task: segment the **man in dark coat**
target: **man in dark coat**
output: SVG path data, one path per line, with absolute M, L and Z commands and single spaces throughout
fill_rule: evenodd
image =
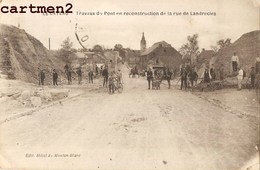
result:
M 208 69 L 209 68 L 206 68 L 202 75 L 203 81 L 205 83 L 210 83 L 211 78 L 212 78 L 210 73 Z
M 91 69 L 88 74 L 89 78 L 89 83 L 92 83 L 93 85 L 93 71 Z
M 184 67 L 183 65 L 181 68 L 180 74 L 181 78 L 181 91 L 183 87 L 184 84 L 186 90 L 187 86 L 187 71 Z
M 168 83 L 168 89 L 170 89 L 170 82 L 172 74 L 172 73 L 169 69 L 168 67 L 165 71 L 165 77 Z
M 149 68 L 149 70 L 147 72 L 148 88 L 149 89 L 150 89 L 150 85 L 152 80 L 153 80 L 153 71 L 152 73 L 151 68 Z
M 108 71 L 107 67 L 105 67 L 102 72 L 103 80 L 103 88 L 104 86 L 107 87 L 108 79 L 109 74 Z
M 39 85 L 44 85 L 45 74 L 43 70 L 40 70 L 39 77 Z
M 194 81 L 196 86 L 197 83 L 196 84 L 198 77 L 198 75 L 194 69 L 192 69 L 189 76 L 190 78 L 191 86 L 194 86 Z
M 81 84 L 82 80 L 82 71 L 80 67 L 76 72 L 78 76 L 78 84 Z
M 254 67 L 251 67 L 250 77 L 251 79 L 251 87 L 254 88 L 255 88 L 255 84 L 256 72 Z
M 58 78 L 58 74 L 54 68 L 53 71 L 53 83 L 54 87 L 55 85 L 59 85 L 57 83 Z
M 64 68 L 65 69 L 65 73 L 67 77 L 68 81 L 68 85 L 72 83 L 71 74 L 71 68 L 66 64 Z

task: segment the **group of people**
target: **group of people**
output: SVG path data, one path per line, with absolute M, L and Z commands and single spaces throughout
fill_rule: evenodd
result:
M 151 68 L 148 69 L 147 73 L 148 89 L 151 89 L 151 82 L 153 87 L 153 84 L 156 84 L 156 89 L 160 90 L 160 82 L 161 84 L 162 80 L 166 80 L 168 84 L 168 85 L 169 90 L 171 85 L 170 82 L 171 79 L 173 74 L 170 70 L 170 69 L 165 67 L 161 70 L 159 69 L 155 69 L 153 73 Z
M 72 73 L 74 72 L 71 67 L 70 68 L 67 64 L 64 66 L 64 70 L 68 83 L 68 85 L 72 84 Z M 39 81 L 39 85 L 44 85 L 45 77 L 46 79 L 45 73 L 43 69 L 39 69 L 39 73 L 38 75 Z M 52 74 L 52 81 L 54 86 L 58 86 L 58 77 L 59 77 L 58 73 L 56 69 L 53 69 Z M 78 84 L 82 84 L 82 79 L 83 73 L 81 67 L 77 68 L 76 72 L 75 72 L 78 78 Z M 92 83 L 93 85 L 94 74 L 93 70 L 89 70 L 88 75 L 89 83 Z
M 185 65 L 187 66 L 181 65 L 180 74 L 181 86 L 180 90 L 181 89 L 182 91 L 183 87 L 186 89 L 187 89 L 187 87 L 196 85 L 197 84 L 198 76 L 198 75 L 194 68 L 191 68 L 190 65 Z
M 121 70 L 120 69 L 117 71 L 112 71 L 109 76 L 108 78 L 109 92 L 111 94 L 112 94 L 116 91 L 115 90 L 119 88 L 119 85 L 122 85 L 123 82 Z
M 243 64 L 239 64 L 239 57 L 238 57 L 235 52 L 231 58 L 232 67 L 232 71 L 237 74 L 238 91 L 242 89 L 242 82 L 243 80 L 246 76 L 246 72 L 243 70 L 242 65 Z M 252 88 L 256 88 L 256 85 L 260 83 L 256 82 L 256 78 L 258 78 L 259 80 L 260 74 L 260 58 L 259 54 L 256 58 L 255 63 L 255 65 L 252 65 L 250 73 L 247 80 L 250 78 L 251 82 L 250 83 L 250 87 Z
M 45 73 L 43 69 L 40 69 L 38 76 L 39 78 L 39 85 L 43 85 L 42 86 L 44 85 L 45 77 Z M 53 80 L 53 85 L 56 86 L 58 85 L 58 74 L 56 70 L 54 68 L 53 70 L 53 74 L 52 72 Z
M 196 68 L 192 67 L 188 64 L 186 65 L 181 65 L 180 70 L 180 77 L 181 85 L 180 89 L 187 89 L 185 88 L 196 86 L 199 78 L 198 74 L 195 69 Z M 225 75 L 224 64 L 220 64 L 216 70 L 214 64 L 212 64 L 210 68 L 207 66 L 200 77 L 202 81 L 200 82 L 205 83 L 209 83 L 216 80 L 221 81 L 225 80 Z M 153 82 L 160 81 L 160 83 L 163 79 L 167 80 L 168 84 L 168 88 L 170 88 L 170 82 L 172 73 L 168 69 L 164 68 L 163 70 L 154 70 L 154 72 L 153 72 L 150 67 L 147 72 L 148 89 L 151 89 L 151 85 Z M 231 66 L 233 74 L 235 74 L 237 78 L 238 90 L 242 90 L 242 80 L 246 77 L 246 73 L 243 69 L 241 64 L 239 64 L 239 59 L 235 52 L 234 54 L 231 58 Z M 250 76 L 248 76 L 248 80 L 250 77 L 251 83 L 251 88 L 255 88 L 257 83 L 256 84 L 256 79 L 258 75 L 260 78 L 260 57 L 259 55 L 256 59 L 255 66 L 252 66 L 251 69 Z
M 236 53 L 233 53 L 233 55 L 231 58 L 231 63 L 232 75 L 236 75 L 237 79 L 237 84 L 238 90 L 241 90 L 242 88 L 242 82 L 245 77 L 246 77 L 246 73 L 244 69 L 243 70 L 242 65 L 243 64 L 239 63 L 239 58 Z M 215 69 L 213 63 L 209 71 L 208 66 L 203 73 L 201 79 L 202 77 L 203 82 L 208 83 L 211 81 L 220 80 L 224 80 L 224 67 L 222 63 L 221 66 L 221 67 L 216 70 Z M 256 80 L 257 76 L 260 76 L 260 57 L 258 56 L 256 57 L 255 66 L 253 65 L 251 68 L 250 75 L 247 80 L 247 82 L 250 77 L 251 83 L 250 81 L 250 86 L 251 88 L 255 88 L 256 86 Z M 219 75 L 219 78 L 217 78 L 217 75 Z M 217 74 L 218 73 L 220 74 Z

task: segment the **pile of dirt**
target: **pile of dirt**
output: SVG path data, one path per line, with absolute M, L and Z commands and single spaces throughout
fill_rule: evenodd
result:
M 240 38 L 230 45 L 218 51 L 213 58 L 215 60 L 214 64 L 216 68 L 223 64 L 225 69 L 226 74 L 230 75 L 232 71 L 231 62 L 231 58 L 234 52 L 236 52 L 236 53 L 239 58 L 239 62 L 243 69 L 249 74 L 251 67 L 254 66 L 257 55 L 260 55 L 260 30 L 256 30 L 248 33 L 243 34 Z
M 22 80 L 26 82 L 34 83 L 38 83 L 38 77 L 39 69 L 44 69 L 46 77 L 46 83 L 50 84 L 52 80 L 52 70 L 54 69 L 58 70 L 58 73 L 61 73 L 65 64 L 64 62 L 44 47 L 42 43 L 38 40 L 32 36 L 25 32 L 25 30 L 12 26 L 0 24 L 0 68 L 4 74 L 8 74 L 14 78 L 14 79 L 18 79 Z

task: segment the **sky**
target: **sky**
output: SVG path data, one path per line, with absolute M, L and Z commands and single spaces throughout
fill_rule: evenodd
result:
M 0 1 L 0 6 L 20 6 L 18 5 L 28 6 L 31 4 L 39 6 L 41 5 L 50 6 L 64 6 L 69 2 L 73 4 L 73 14 L 63 15 L 53 15 L 33 14 L 29 12 L 25 14 L 4 14 L 0 12 L 0 23 L 17 26 L 24 30 L 38 39 L 48 48 L 48 39 L 51 38 L 51 49 L 59 49 L 63 40 L 69 37 L 73 43 L 74 48 L 81 48 L 75 36 L 75 25 L 78 24 L 78 35 L 81 37 L 88 35 L 88 40 L 83 43 L 85 47 L 91 48 L 96 44 L 100 44 L 107 48 L 113 48 L 115 44 L 122 44 L 124 48 L 140 49 L 140 43 L 142 32 L 144 32 L 148 47 L 152 46 L 156 42 L 164 40 L 178 50 L 187 40 L 187 35 L 199 34 L 199 48 L 210 49 L 210 45 L 215 45 L 218 40 L 225 38 L 231 38 L 232 42 L 236 40 L 243 34 L 252 31 L 260 29 L 260 0 L 165 0 L 77 0 L 4 0 Z M 85 12 L 118 12 L 122 11 L 131 12 L 168 12 L 211 12 L 216 13 L 216 16 L 183 16 L 122 16 L 97 16 L 77 15 L 78 11 Z

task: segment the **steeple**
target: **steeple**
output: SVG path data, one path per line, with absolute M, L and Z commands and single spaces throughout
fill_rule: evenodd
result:
M 144 31 L 142 34 L 142 38 L 140 44 L 140 51 L 142 52 L 146 50 L 146 42 L 144 34 Z

